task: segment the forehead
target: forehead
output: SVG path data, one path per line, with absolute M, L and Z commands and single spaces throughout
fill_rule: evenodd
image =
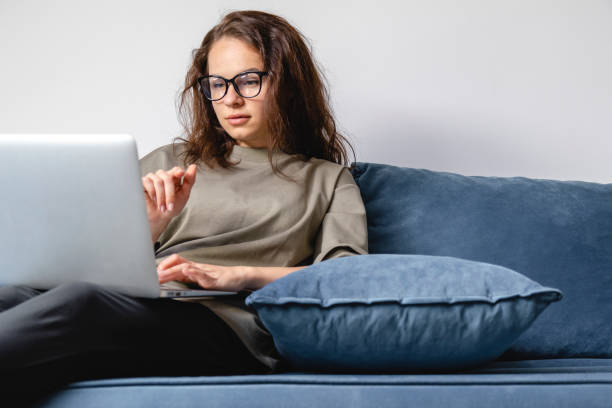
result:
M 239 73 L 248 69 L 255 68 L 259 70 L 263 70 L 263 61 L 257 49 L 244 41 L 233 37 L 223 37 L 214 42 L 209 51 L 207 61 L 207 68 L 208 74 L 217 75 L 230 78 Z

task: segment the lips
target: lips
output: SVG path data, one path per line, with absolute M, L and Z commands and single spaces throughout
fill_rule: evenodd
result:
M 249 120 L 250 116 L 246 115 L 238 114 L 237 115 L 233 115 L 226 117 L 226 119 L 230 124 L 234 126 L 241 125 L 245 123 Z

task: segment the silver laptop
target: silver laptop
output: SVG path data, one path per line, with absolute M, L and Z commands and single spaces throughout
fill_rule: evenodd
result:
M 49 289 L 66 282 L 85 281 L 105 286 L 131 296 L 144 297 L 188 297 L 233 295 L 237 292 L 200 290 L 162 289 L 159 284 L 138 161 L 137 146 L 131 135 L 41 134 L 3 134 L 0 138 L 0 285 L 25 285 L 40 289 Z

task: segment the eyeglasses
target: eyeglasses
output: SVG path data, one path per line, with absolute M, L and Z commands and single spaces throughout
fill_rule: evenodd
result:
M 226 94 L 230 83 L 232 83 L 237 94 L 245 98 L 252 98 L 256 96 L 260 93 L 262 86 L 262 77 L 268 72 L 258 71 L 250 71 L 240 73 L 230 79 L 215 75 L 210 75 L 199 77 L 197 81 L 203 94 L 208 100 L 215 101 L 222 99 Z

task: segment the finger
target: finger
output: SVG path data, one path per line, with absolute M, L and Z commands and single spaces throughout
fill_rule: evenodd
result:
M 144 193 L 146 204 L 147 211 L 149 214 L 157 208 L 156 205 L 156 203 L 150 198 L 148 193 L 147 193 L 145 189 Z
M 167 198 L 168 210 L 173 211 L 176 205 L 176 201 L 178 198 L 176 193 L 181 190 L 181 180 L 186 172 L 182 168 L 178 167 L 174 167 L 169 173 L 172 178 L 172 187 L 169 186 L 167 190 Z
M 219 280 L 219 273 L 218 266 L 199 263 L 191 262 L 188 268 L 185 269 L 185 274 L 204 287 L 216 287 L 216 284 Z
M 185 171 L 180 167 L 176 166 L 169 170 L 168 169 L 168 173 L 176 178 L 178 177 L 178 178 L 182 177 Z
M 192 188 L 195 182 L 196 175 L 197 171 L 197 165 L 193 164 L 188 167 L 188 168 L 184 175 L 183 179 L 183 183 L 181 188 L 181 192 L 185 197 L 189 197 Z
M 154 209 L 156 207 L 155 192 L 155 188 L 153 183 L 149 177 L 145 175 L 142 179 L 143 186 L 145 194 L 145 197 L 147 201 L 147 205 L 151 205 Z
M 168 171 L 158 170 L 157 175 L 164 181 L 165 203 L 162 203 L 168 211 L 173 211 L 175 207 L 176 201 L 176 192 L 180 187 L 180 181 L 185 171 L 176 165 L 175 167 Z
M 165 202 L 161 204 L 166 206 L 164 208 L 171 212 L 174 208 L 175 198 L 175 192 L 176 180 L 174 176 L 170 173 L 164 171 L 158 170 L 158 175 L 164 182 Z
M 172 177 L 174 185 L 174 190 L 175 192 L 181 189 L 181 180 L 186 172 L 181 168 L 177 166 L 176 166 L 167 172 Z
M 148 174 L 143 177 L 142 176 L 142 181 L 143 187 L 149 198 L 155 201 L 156 197 L 154 184 L 151 178 L 152 174 L 153 173 L 148 173 Z
M 211 285 L 212 281 L 205 274 L 199 273 L 192 269 L 187 269 L 184 273 L 185 277 L 190 280 L 197 283 L 201 287 L 204 289 L 214 289 L 215 287 Z
M 173 280 L 188 282 L 193 282 L 194 280 L 187 276 L 186 272 L 190 269 L 193 269 L 193 266 L 188 263 L 180 263 L 182 264 L 175 265 L 163 270 L 159 270 L 157 271 L 160 282 L 165 282 Z
M 188 168 L 185 174 L 183 181 L 183 186 L 186 183 L 191 186 L 194 184 L 196 176 L 197 170 L 197 165 L 195 164 L 191 164 Z
M 164 181 L 160 174 L 166 173 L 162 170 L 158 170 L 152 177 L 155 186 L 156 196 L 157 197 L 156 201 L 160 211 L 165 212 L 165 207 L 166 201 Z
M 165 270 L 159 271 L 158 269 L 158 279 L 160 283 L 165 283 L 169 281 L 191 281 L 191 279 L 187 277 L 183 272 L 184 272 L 185 265 L 177 265 Z
M 187 263 L 191 262 L 177 254 L 173 254 L 161 261 L 159 265 L 158 266 L 158 270 L 162 269 L 161 270 L 169 268 L 173 266 L 178 265 L 183 263 Z

